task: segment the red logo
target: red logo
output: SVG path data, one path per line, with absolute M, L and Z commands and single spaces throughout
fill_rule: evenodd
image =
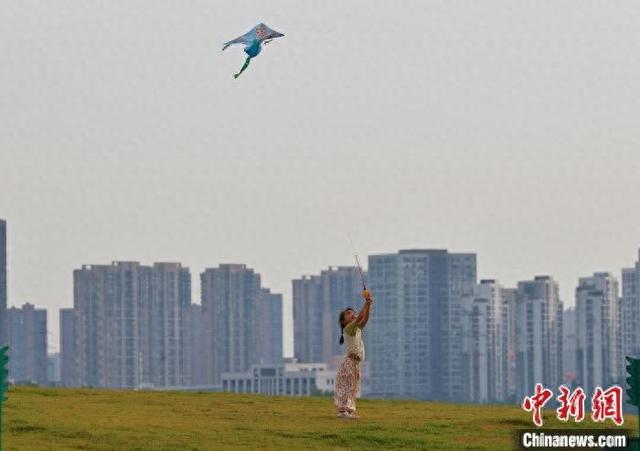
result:
M 543 388 L 542 384 L 536 384 L 535 394 L 530 397 L 525 397 L 523 404 L 523 409 L 529 412 L 533 411 L 533 420 L 535 425 L 539 427 L 543 425 L 541 411 L 544 406 L 549 400 L 553 396 L 553 392 L 551 390 Z
M 623 425 L 622 402 L 622 388 L 616 385 L 604 390 L 597 386 L 591 399 L 592 420 L 596 422 L 603 422 L 610 418 L 617 426 Z M 558 419 L 565 422 L 573 417 L 575 422 L 580 422 L 584 420 L 586 395 L 583 389 L 579 387 L 572 391 L 562 384 L 559 388 L 560 395 L 556 398 L 560 406 L 556 410 L 556 415 Z M 539 382 L 535 387 L 534 395 L 525 397 L 522 406 L 525 411 L 533 413 L 533 421 L 536 426 L 542 426 L 542 410 L 547 402 L 553 397 L 553 392 L 545 388 Z
M 578 388 L 572 393 L 566 386 L 562 385 L 559 388 L 561 393 L 557 398 L 557 399 L 561 406 L 556 409 L 557 418 L 563 421 L 568 421 L 570 417 L 574 417 L 575 422 L 580 422 L 584 419 L 585 413 L 584 405 L 586 396 L 582 388 Z
M 607 419 L 611 419 L 616 425 L 620 426 L 623 424 L 622 407 L 622 388 L 618 386 L 612 386 L 604 392 L 601 387 L 597 387 L 592 398 L 592 417 L 593 421 L 604 421 Z

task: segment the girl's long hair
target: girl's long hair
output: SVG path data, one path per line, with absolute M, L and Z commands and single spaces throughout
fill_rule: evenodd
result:
M 351 307 L 347 307 L 342 311 L 340 312 L 339 319 L 339 324 L 341 328 L 341 335 L 339 340 L 339 344 L 342 345 L 344 342 L 344 338 L 343 334 L 344 330 L 344 325 L 343 323 L 345 314 L 349 311 L 355 310 Z

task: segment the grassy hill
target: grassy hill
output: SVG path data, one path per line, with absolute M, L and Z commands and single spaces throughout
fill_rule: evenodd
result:
M 11 390 L 3 414 L 5 450 L 72 449 L 228 449 L 234 448 L 313 449 L 358 448 L 489 449 L 514 449 L 516 442 L 515 430 L 532 427 L 530 415 L 518 408 L 510 406 L 478 406 L 409 401 L 361 400 L 358 405 L 361 420 L 343 420 L 336 418 L 330 397 L 297 398 L 219 393 L 114 391 L 108 390 L 34 388 L 18 387 Z M 556 421 L 553 411 L 545 413 L 545 427 L 573 427 Z M 625 416 L 625 428 L 637 431 L 636 417 Z M 577 426 L 583 428 L 594 427 L 589 420 Z

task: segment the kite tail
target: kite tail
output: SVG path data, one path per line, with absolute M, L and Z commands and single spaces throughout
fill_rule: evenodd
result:
M 251 57 L 247 57 L 247 58 L 239 73 L 233 75 L 236 80 L 246 69 L 249 65 L 250 63 Z

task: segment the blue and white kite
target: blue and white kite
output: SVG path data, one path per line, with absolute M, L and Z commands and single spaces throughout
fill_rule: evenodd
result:
M 234 44 L 242 44 L 245 46 L 244 51 L 248 56 L 239 73 L 235 74 L 233 78 L 236 78 L 249 66 L 251 58 L 255 57 L 262 51 L 262 44 L 266 45 L 274 39 L 285 35 L 283 34 L 271 29 L 263 23 L 261 23 L 245 34 L 233 40 L 224 43 L 223 50 Z

